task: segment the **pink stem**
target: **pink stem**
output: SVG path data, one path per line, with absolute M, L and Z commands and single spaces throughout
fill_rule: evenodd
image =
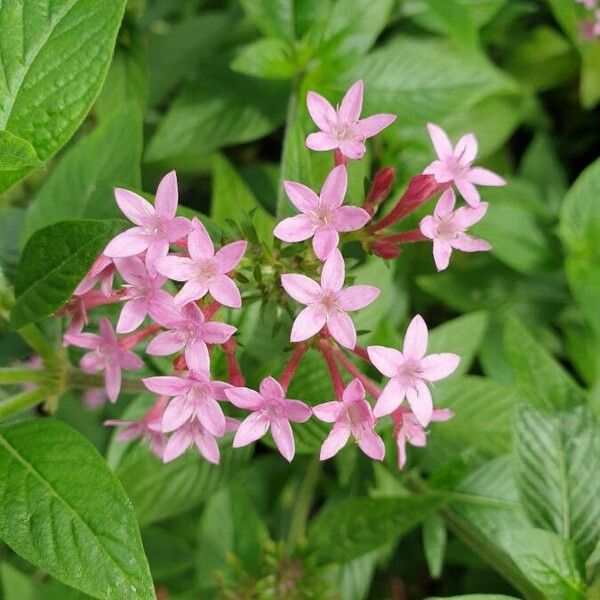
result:
M 359 379 L 367 391 L 373 398 L 377 399 L 381 393 L 381 389 L 370 378 L 360 371 L 348 357 L 346 357 L 340 349 L 334 349 L 334 356 L 338 361 L 348 372 L 352 376 Z
M 320 339 L 317 343 L 327 365 L 333 385 L 336 398 L 340 402 L 342 399 L 344 385 L 343 380 L 334 358 L 331 348 L 325 339 Z
M 279 379 L 279 383 L 286 392 L 300 361 L 308 349 L 308 345 L 304 342 L 300 342 L 295 348 L 292 354 Z
M 105 305 L 111 304 L 119 302 L 122 298 L 122 293 L 115 293 L 107 296 L 102 292 L 90 291 L 81 296 L 85 309 L 89 309 L 100 306 Z
M 232 337 L 229 340 L 221 345 L 226 356 L 228 371 L 228 375 L 229 383 L 237 387 L 245 385 L 245 379 L 240 369 L 235 353 L 237 346 L 237 342 Z
M 157 324 L 154 324 L 147 327 L 129 335 L 119 340 L 119 345 L 123 348 L 130 349 L 137 345 L 137 344 L 160 330 L 161 326 Z
M 393 234 L 378 238 L 378 241 L 384 243 L 411 243 L 424 241 L 428 241 L 429 239 L 421 233 L 420 229 L 414 229 L 409 231 Z
M 335 166 L 344 165 L 346 165 L 348 161 L 347 157 L 342 154 L 340 150 L 336 148 L 334 151 L 334 158 Z
M 366 349 L 362 347 L 357 345 L 352 351 L 353 353 L 369 363 L 371 362 L 368 353 Z
M 223 306 L 217 301 L 213 301 L 205 307 L 203 311 L 204 316 L 206 321 L 211 320 L 219 309 Z

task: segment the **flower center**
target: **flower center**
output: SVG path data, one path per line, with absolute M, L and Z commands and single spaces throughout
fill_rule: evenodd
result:
M 149 235 L 155 236 L 161 234 L 166 234 L 166 225 L 163 220 L 157 217 L 153 217 L 144 228 L 144 232 Z
M 456 238 L 458 233 L 458 229 L 452 220 L 441 220 L 437 225 L 437 237 L 441 239 L 449 241 Z
M 415 384 L 421 377 L 422 370 L 419 361 L 412 359 L 407 359 L 404 363 L 398 370 L 398 377 L 404 385 L 414 387 Z
M 198 262 L 196 265 L 196 275 L 201 279 L 208 281 L 213 279 L 217 275 L 215 266 L 212 260 L 205 260 L 207 261 Z
M 322 296 L 321 303 L 322 307 L 329 313 L 336 311 L 338 308 L 338 301 L 337 294 L 333 292 L 327 292 Z
M 329 226 L 332 222 L 332 212 L 330 208 L 325 206 L 319 206 L 312 211 L 311 210 L 311 214 L 315 224 L 322 226 Z
M 347 406 L 345 413 L 345 419 L 354 435 L 359 435 L 368 430 L 371 420 L 367 406 L 362 402 L 356 401 Z

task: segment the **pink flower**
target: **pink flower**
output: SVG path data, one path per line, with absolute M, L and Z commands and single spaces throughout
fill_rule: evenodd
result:
M 185 348 L 186 363 L 190 369 L 200 371 L 209 371 L 209 356 L 207 344 L 223 344 L 235 333 L 236 327 L 220 322 L 206 321 L 203 313 L 195 303 L 191 303 L 178 310 L 174 308 L 157 311 L 154 318 L 160 325 L 170 330 L 159 334 L 151 341 L 147 348 L 148 354 L 162 356 L 173 354 Z
M 166 444 L 167 438 L 161 429 L 161 424 L 162 416 L 168 400 L 167 396 L 159 396 L 154 404 L 146 414 L 141 419 L 133 420 L 118 420 L 114 419 L 105 421 L 103 425 L 110 426 L 124 427 L 124 429 L 118 433 L 116 439 L 121 442 L 129 442 L 139 438 L 146 440 L 154 454 L 162 459 Z
M 424 217 L 420 223 L 420 229 L 423 235 L 433 240 L 433 251 L 435 263 L 438 271 L 447 269 L 453 248 L 467 252 L 486 251 L 491 250 L 491 245 L 485 241 L 466 234 L 466 229 L 478 222 L 486 215 L 488 203 L 481 202 L 475 207 L 462 207 L 454 211 L 456 199 L 453 189 L 448 189 L 441 196 L 434 210 L 434 214 Z
M 175 216 L 178 204 L 178 191 L 175 171 L 171 171 L 160 181 L 156 194 L 154 206 L 142 197 L 131 191 L 119 188 L 115 190 L 116 202 L 121 210 L 136 226 L 118 235 L 109 243 L 104 251 L 105 255 L 113 258 L 134 256 L 146 251 L 145 263 L 151 272 L 155 261 L 168 253 L 169 245 L 185 237 L 191 231 L 191 224 L 188 219 Z
M 166 376 L 151 377 L 143 379 L 143 383 L 149 390 L 162 395 L 174 396 L 164 412 L 162 419 L 162 432 L 169 432 L 177 430 L 193 417 L 197 417 L 202 426 L 211 434 L 218 437 L 223 436 L 226 430 L 226 422 L 224 414 L 218 401 L 226 399 L 224 391 L 230 386 L 225 382 L 209 380 L 208 373 L 189 371 L 186 377 Z
M 294 322 L 290 338 L 291 342 L 299 342 L 307 339 L 316 334 L 326 325 L 332 337 L 342 346 L 352 349 L 356 346 L 356 331 L 353 323 L 347 312 L 361 309 L 373 302 L 381 291 L 377 287 L 365 285 L 356 285 L 344 288 L 345 268 L 343 257 L 336 249 L 324 263 L 321 275 L 321 284 L 303 275 L 297 274 L 285 274 L 281 276 L 282 286 L 293 299 L 308 306 L 299 313 Z
M 259 392 L 243 387 L 231 387 L 224 392 L 230 402 L 239 408 L 254 411 L 240 425 L 234 438 L 233 445 L 236 448 L 250 444 L 265 435 L 270 426 L 274 442 L 284 458 L 289 461 L 293 459 L 295 451 L 295 444 L 290 422 L 304 423 L 311 417 L 311 409 L 301 401 L 286 399 L 285 392 L 279 383 L 272 377 L 266 377 L 260 384 Z
M 198 219 L 194 217 L 192 231 L 189 235 L 187 241 L 189 257 L 171 255 L 157 261 L 156 268 L 162 274 L 174 280 L 186 282 L 175 298 L 176 303 L 181 306 L 190 302 L 202 298 L 209 292 L 219 303 L 229 307 L 241 308 L 241 297 L 238 289 L 233 281 L 227 274 L 236 268 L 246 250 L 247 241 L 238 241 L 224 246 L 215 253 L 214 245 L 204 226 Z
M 120 346 L 111 324 L 105 316 L 99 323 L 100 335 L 88 333 L 78 333 L 68 334 L 64 336 L 67 343 L 91 350 L 83 356 L 80 362 L 81 369 L 86 373 L 95 373 L 105 370 L 105 386 L 109 399 L 114 403 L 119 395 L 121 384 L 121 369 L 133 370 L 140 369 L 144 363 L 136 354 Z
M 406 396 L 406 398 L 419 423 L 424 427 L 430 422 L 433 410 L 432 398 L 427 383 L 445 378 L 456 369 L 460 361 L 460 357 L 452 353 L 431 354 L 425 357 L 428 341 L 428 329 L 421 315 L 416 315 L 409 324 L 404 341 L 403 351 L 381 346 L 371 346 L 367 348 L 369 358 L 375 367 L 390 380 L 383 390 L 376 403 L 373 413 L 378 417 L 389 414 L 398 408 Z
M 128 257 L 115 260 L 115 264 L 122 278 L 128 283 L 124 285 L 125 291 L 123 298 L 126 302 L 123 307 L 116 328 L 117 333 L 128 333 L 138 328 L 149 313 L 153 319 L 161 307 L 171 302 L 172 298 L 167 292 L 161 289 L 167 280 L 164 276 L 149 273 L 145 263 L 138 257 Z
M 102 407 L 104 405 L 107 398 L 105 388 L 91 388 L 86 390 L 83 394 L 83 402 L 86 407 L 91 410 Z
M 480 167 L 471 167 L 477 155 L 478 145 L 475 137 L 472 133 L 462 136 L 454 148 L 445 132 L 439 126 L 429 123 L 428 128 L 429 134 L 437 154 L 439 158 L 424 169 L 423 174 L 432 174 L 438 183 L 444 183 L 453 182 L 468 204 L 474 207 L 480 203 L 480 194 L 474 185 L 495 186 L 505 186 L 507 181 L 491 171 Z
M 416 447 L 424 447 L 426 444 L 426 431 L 416 418 L 414 414 L 408 410 L 400 407 L 390 415 L 394 423 L 394 436 L 396 436 L 398 468 L 402 469 L 406 463 L 406 442 Z M 453 411 L 446 409 L 434 409 L 431 418 L 431 422 L 441 422 L 449 420 L 453 417 Z
M 314 92 L 309 92 L 307 96 L 307 106 L 312 119 L 321 131 L 309 135 L 306 140 L 306 145 L 310 150 L 323 151 L 337 149 L 346 157 L 350 159 L 361 159 L 366 150 L 364 143 L 366 139 L 374 136 L 396 120 L 396 116 L 391 114 L 378 114 L 359 120 L 363 101 L 363 81 L 359 80 L 350 87 L 337 110 L 322 96 Z
M 360 380 L 354 379 L 344 390 L 341 401 L 327 402 L 313 407 L 313 412 L 317 418 L 325 422 L 334 423 L 333 428 L 323 444 L 320 453 L 320 460 L 325 460 L 337 454 L 342 447 L 346 445 L 350 435 L 354 437 L 362 451 L 373 460 L 383 460 L 385 452 L 385 446 L 380 436 L 374 430 L 377 421 L 370 406 L 365 397 L 365 390 Z
M 587 9 L 594 9 L 597 4 L 598 0 L 576 0 L 576 2 L 577 2 L 584 5 Z
M 305 240 L 313 237 L 313 249 L 317 257 L 321 260 L 325 260 L 332 250 L 338 246 L 339 240 L 339 232 L 353 231 L 362 228 L 370 219 L 369 213 L 361 208 L 353 206 L 342 206 L 347 187 L 347 172 L 344 165 L 339 165 L 330 172 L 323 185 L 320 196 L 301 183 L 285 181 L 284 186 L 288 197 L 301 214 L 283 220 L 275 228 L 273 234 L 278 238 L 287 242 L 296 242 Z
M 201 455 L 208 461 L 214 464 L 218 464 L 220 460 L 220 451 L 214 435 L 204 427 L 197 418 L 193 417 L 185 423 L 174 433 L 169 438 L 163 453 L 163 460 L 166 464 L 179 457 L 194 443 Z M 227 417 L 225 419 L 225 432 L 235 431 L 239 424 L 238 420 Z
M 100 282 L 101 289 L 104 295 L 108 296 L 112 295 L 112 290 L 115 268 L 112 259 L 102 254 L 94 263 L 87 274 L 77 287 L 73 293 L 74 296 L 80 296 L 93 289 L 96 284 Z

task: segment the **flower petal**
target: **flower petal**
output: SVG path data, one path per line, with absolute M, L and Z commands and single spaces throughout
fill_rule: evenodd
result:
M 220 460 L 220 453 L 219 448 L 214 436 L 212 436 L 209 432 L 199 429 L 195 429 L 193 433 L 194 443 L 201 454 L 205 459 L 213 464 L 219 464 Z
M 454 209 L 456 201 L 456 197 L 454 191 L 450 188 L 443 192 L 435 207 L 434 211 L 434 215 L 439 219 L 447 219 L 451 214 Z
M 345 165 L 338 165 L 332 169 L 326 178 L 320 192 L 320 205 L 328 207 L 332 209 L 340 207 L 342 204 L 347 190 L 348 178 L 347 171 Z
M 484 202 L 480 202 L 477 207 L 462 207 L 457 210 L 454 215 L 453 221 L 456 226 L 464 230 L 480 221 L 486 215 L 488 208 L 488 203 Z
M 187 281 L 194 275 L 193 263 L 191 258 L 179 256 L 171 255 L 159 259 L 155 263 L 155 267 L 158 272 L 168 278 L 177 281 Z
M 370 219 L 369 213 L 360 207 L 352 206 L 341 206 L 332 214 L 332 226 L 339 232 L 345 232 L 354 231 L 360 229 L 366 225 Z
M 134 227 L 119 234 L 110 241 L 104 250 L 105 255 L 112 258 L 133 256 L 145 251 L 151 243 L 153 238 L 147 234 L 139 227 Z
M 331 253 L 337 248 L 339 241 L 339 237 L 338 232 L 331 228 L 324 228 L 315 230 L 312 244 L 315 255 L 322 261 L 326 260 Z
M 303 423 L 307 421 L 311 417 L 312 413 L 311 408 L 304 403 L 298 400 L 285 400 L 285 413 L 286 417 L 289 421 Z
M 261 382 L 259 387 L 259 391 L 264 400 L 269 401 L 279 401 L 283 399 L 285 393 L 278 381 L 271 376 L 269 376 L 264 378 Z
M 188 379 L 172 376 L 155 376 L 153 377 L 143 378 L 142 381 L 147 389 L 161 395 L 176 396 L 186 393 L 190 386 L 190 383 Z
M 281 277 L 281 283 L 288 295 L 298 302 L 306 305 L 318 302 L 322 294 L 321 286 L 315 281 L 304 275 L 296 274 L 283 274 Z
M 461 251 L 466 252 L 491 251 L 492 247 L 489 243 L 484 240 L 470 236 L 464 233 L 459 235 L 453 240 L 450 242 L 452 247 Z
M 247 248 L 248 242 L 244 240 L 240 240 L 226 245 L 219 249 L 214 256 L 214 260 L 219 269 L 223 273 L 228 273 L 237 267 Z
M 193 442 L 193 436 L 188 427 L 177 431 L 170 437 L 165 446 L 163 453 L 163 462 L 166 463 L 170 462 L 181 456 L 189 447 Z
M 327 132 L 321 131 L 312 133 L 307 136 L 305 144 L 310 150 L 317 151 L 327 151 L 332 150 L 338 147 L 339 143 L 336 137 Z
M 471 183 L 478 185 L 491 186 L 505 186 L 507 181 L 495 173 L 487 169 L 479 167 L 476 167 L 469 170 L 468 179 Z
M 431 419 L 433 408 L 432 398 L 429 389 L 424 381 L 417 381 L 414 387 L 407 388 L 406 395 L 408 402 L 417 420 L 423 427 L 427 427 Z
M 320 461 L 326 460 L 337 454 L 346 444 L 350 436 L 350 430 L 344 425 L 338 424 L 336 423 L 321 447 L 320 454 Z
M 326 402 L 312 407 L 313 414 L 320 420 L 325 422 L 332 423 L 338 420 L 342 411 L 344 406 L 342 402 L 336 401 L 329 402 Z
M 115 403 L 120 393 L 121 383 L 121 368 L 118 364 L 110 363 L 106 365 L 105 374 L 105 386 L 108 398 L 111 402 Z
M 317 126 L 322 130 L 328 132 L 334 127 L 337 121 L 337 116 L 336 112 L 332 106 L 324 97 L 317 93 L 310 91 L 307 95 L 307 107 L 311 117 Z
M 437 239 L 433 239 L 433 251 L 434 261 L 436 265 L 437 270 L 440 271 L 444 270 L 448 267 L 452 251 L 452 247 L 448 241 Z
M 194 339 L 185 346 L 185 357 L 188 368 L 194 371 L 201 372 L 208 372 L 210 369 L 210 357 L 206 343 L 203 341 L 198 339 Z
M 366 431 L 358 440 L 358 444 L 361 449 L 366 455 L 375 460 L 383 460 L 385 453 L 385 446 L 383 441 L 380 436 L 373 431 Z
M 358 128 L 366 139 L 374 136 L 393 123 L 396 119 L 396 115 L 392 114 L 383 114 L 376 114 L 361 120 L 358 123 Z
M 453 353 L 441 353 L 437 354 L 432 354 L 425 357 L 421 360 L 421 376 L 425 379 L 432 382 L 445 378 L 455 371 L 460 362 L 460 356 Z
M 167 331 L 158 334 L 149 344 L 146 350 L 148 354 L 156 356 L 165 356 L 173 354 L 183 349 L 185 342 L 184 336 L 179 331 Z
M 370 304 L 377 298 L 381 290 L 376 287 L 368 285 L 354 285 L 340 290 L 338 294 L 338 305 L 345 311 L 352 311 L 361 309 Z
M 346 157 L 352 160 L 357 160 L 361 159 L 364 155 L 366 151 L 365 145 L 362 141 L 358 140 L 345 140 L 340 142 L 339 147 L 341 153 Z
M 456 180 L 456 178 L 454 182 L 458 190 L 468 204 L 472 207 L 477 207 L 480 202 L 480 195 L 476 187 L 472 183 L 465 179 Z
M 375 345 L 367 347 L 367 351 L 369 358 L 372 363 L 381 373 L 387 377 L 395 377 L 404 362 L 404 358 L 401 352 L 396 349 Z
M 286 194 L 292 203 L 302 214 L 310 211 L 316 209 L 319 203 L 319 197 L 315 192 L 306 186 L 300 183 L 291 181 L 284 181 L 283 183 Z
M 236 285 L 231 278 L 223 274 L 210 281 L 208 285 L 208 289 L 213 298 L 223 305 L 232 308 L 240 308 L 242 305 L 242 301 L 240 293 Z
M 225 390 L 225 394 L 228 400 L 236 407 L 248 410 L 257 411 L 263 406 L 263 398 L 257 391 L 244 387 L 232 387 Z
M 339 311 L 329 316 L 327 324 L 328 329 L 332 337 L 336 341 L 342 346 L 349 349 L 353 349 L 356 345 L 356 330 L 352 320 L 347 313 Z
M 139 327 L 143 322 L 147 314 L 147 301 L 144 299 L 134 299 L 124 303 L 116 328 L 117 333 L 128 333 L 133 331 Z
M 427 326 L 424 320 L 420 315 L 416 315 L 409 324 L 404 338 L 403 355 L 407 358 L 411 358 L 419 360 L 424 356 L 427 348 L 428 340 L 428 331 Z
M 243 421 L 238 428 L 233 441 L 233 447 L 236 448 L 247 445 L 257 440 L 265 435 L 269 427 L 270 423 L 267 417 L 260 413 L 254 412 Z
M 384 388 L 377 400 L 373 412 L 375 417 L 381 417 L 390 414 L 398 408 L 402 403 L 406 394 L 406 387 L 396 378 L 392 378 Z
M 303 241 L 311 237 L 315 233 L 316 226 L 311 217 L 304 214 L 294 216 L 284 219 L 276 225 L 273 231 L 273 235 L 280 240 L 290 243 Z
M 208 291 L 208 286 L 204 282 L 197 279 L 191 279 L 184 284 L 184 285 L 175 297 L 174 301 L 176 305 L 181 306 L 193 301 L 198 300 L 204 297 Z
M 174 219 L 178 204 L 178 190 L 177 177 L 174 170 L 163 177 L 158 186 L 155 197 L 155 209 L 156 215 L 164 219 Z
M 191 221 L 184 217 L 175 217 L 168 225 L 166 235 L 169 242 L 173 243 L 183 239 L 192 231 L 193 227 Z
M 149 202 L 139 195 L 129 190 L 120 188 L 116 188 L 114 192 L 116 201 L 120 209 L 127 218 L 137 225 L 142 227 L 150 224 L 155 215 L 155 209 Z
M 295 453 L 295 443 L 291 427 L 289 421 L 282 419 L 276 419 L 271 424 L 271 433 L 274 441 L 279 451 L 285 459 L 291 462 Z
M 187 240 L 189 255 L 195 260 L 205 260 L 214 257 L 214 245 L 205 227 L 197 217 L 192 220 L 193 229 L 189 234 Z
M 342 288 L 345 277 L 345 265 L 343 257 L 339 250 L 334 250 L 327 258 L 324 263 L 321 275 L 321 288 L 325 291 L 339 292 Z
M 211 322 L 213 321 L 205 323 L 202 327 L 202 340 L 208 344 L 222 344 L 229 340 L 233 334 L 237 331 L 237 328 L 228 324 L 220 322 Z
M 293 324 L 290 336 L 290 341 L 295 342 L 303 341 L 311 337 L 320 331 L 326 323 L 326 313 L 320 305 L 316 304 L 304 308 L 297 316 Z
M 161 425 L 161 430 L 164 432 L 171 432 L 177 430 L 188 421 L 194 412 L 193 404 L 189 400 L 187 396 L 177 396 L 170 401 L 165 410 L 162 416 Z
M 65 334 L 64 339 L 68 344 L 83 348 L 92 350 L 97 348 L 100 342 L 100 338 L 98 335 L 90 333 L 68 333 L 70 334 Z
M 221 437 L 225 434 L 226 426 L 225 416 L 218 402 L 212 398 L 205 397 L 203 400 L 200 407 L 196 406 L 196 416 L 205 429 L 214 436 Z
M 428 123 L 427 128 L 432 142 L 439 159 L 443 161 L 453 156 L 453 147 L 446 133 L 438 126 L 432 123 Z
M 458 158 L 461 165 L 467 165 L 473 162 L 477 156 L 478 148 L 478 144 L 474 135 L 469 133 L 462 136 L 459 140 L 454 150 L 454 155 Z
M 338 111 L 338 116 L 340 121 L 346 123 L 351 123 L 355 122 L 359 119 L 362 108 L 363 101 L 364 85 L 362 80 L 358 80 L 348 89 L 341 102 Z

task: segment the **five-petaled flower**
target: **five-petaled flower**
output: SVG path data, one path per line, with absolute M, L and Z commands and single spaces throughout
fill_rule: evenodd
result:
M 472 166 L 478 151 L 477 140 L 473 134 L 467 134 L 462 136 L 454 148 L 446 133 L 438 126 L 430 123 L 427 127 L 438 158 L 425 168 L 423 173 L 433 175 L 438 183 L 453 183 L 469 205 L 475 207 L 480 203 L 480 195 L 475 185 L 492 186 L 501 186 L 506 185 L 506 181 L 494 172 L 484 168 Z
M 426 237 L 433 240 L 433 253 L 436 266 L 439 271 L 446 269 L 453 249 L 469 252 L 486 251 L 491 250 L 491 246 L 488 242 L 471 236 L 465 233 L 466 229 L 478 222 L 486 215 L 488 203 L 481 202 L 475 207 L 462 207 L 454 211 L 456 197 L 452 188 L 444 191 L 435 207 L 433 215 L 429 215 L 423 218 L 420 223 L 420 230 Z
M 359 120 L 363 102 L 363 81 L 359 80 L 352 85 L 346 93 L 337 110 L 322 96 L 312 91 L 307 94 L 307 108 L 313 120 L 321 131 L 309 134 L 306 140 L 306 145 L 310 150 L 323 151 L 338 149 L 343 156 L 353 160 L 362 158 L 366 150 L 364 143 L 366 139 L 374 136 L 395 121 L 396 116 L 392 114 L 378 114 Z
M 419 423 L 425 428 L 430 422 L 433 410 L 432 398 L 427 383 L 437 381 L 450 375 L 458 366 L 461 357 L 453 353 L 432 354 L 425 357 L 428 341 L 428 332 L 426 323 L 420 315 L 416 315 L 407 328 L 402 352 L 395 349 L 379 346 L 371 346 L 367 348 L 369 358 L 375 367 L 384 375 L 390 379 L 377 400 L 373 413 L 378 417 L 390 414 L 400 406 L 405 397 Z
M 245 387 L 231 387 L 224 391 L 230 402 L 239 408 L 254 411 L 240 425 L 234 438 L 233 446 L 237 448 L 247 445 L 264 436 L 270 428 L 273 439 L 279 451 L 286 460 L 291 461 L 295 453 L 295 444 L 290 422 L 304 423 L 311 417 L 311 409 L 305 404 L 298 400 L 287 399 L 283 387 L 272 377 L 266 377 L 261 383 L 258 392 Z
M 365 390 L 359 379 L 353 379 L 344 390 L 341 401 L 331 401 L 312 407 L 313 412 L 317 418 L 325 422 L 335 424 L 323 444 L 320 453 L 320 459 L 325 460 L 335 455 L 347 442 L 351 435 L 355 438 L 360 448 L 366 455 L 375 460 L 384 460 L 385 448 L 382 438 L 374 431 L 376 420 L 372 409 L 365 397 Z
M 345 264 L 340 252 L 336 249 L 325 261 L 322 269 L 320 285 L 315 281 L 303 275 L 297 274 L 283 274 L 281 278 L 282 286 L 293 299 L 307 306 L 297 316 L 293 324 L 290 339 L 293 343 L 308 339 L 320 331 L 326 325 L 329 332 L 336 342 L 347 348 L 352 349 L 356 346 L 356 331 L 353 323 L 347 312 L 361 309 L 373 302 L 380 293 L 379 288 L 367 285 L 355 285 L 343 288 L 345 276 Z

